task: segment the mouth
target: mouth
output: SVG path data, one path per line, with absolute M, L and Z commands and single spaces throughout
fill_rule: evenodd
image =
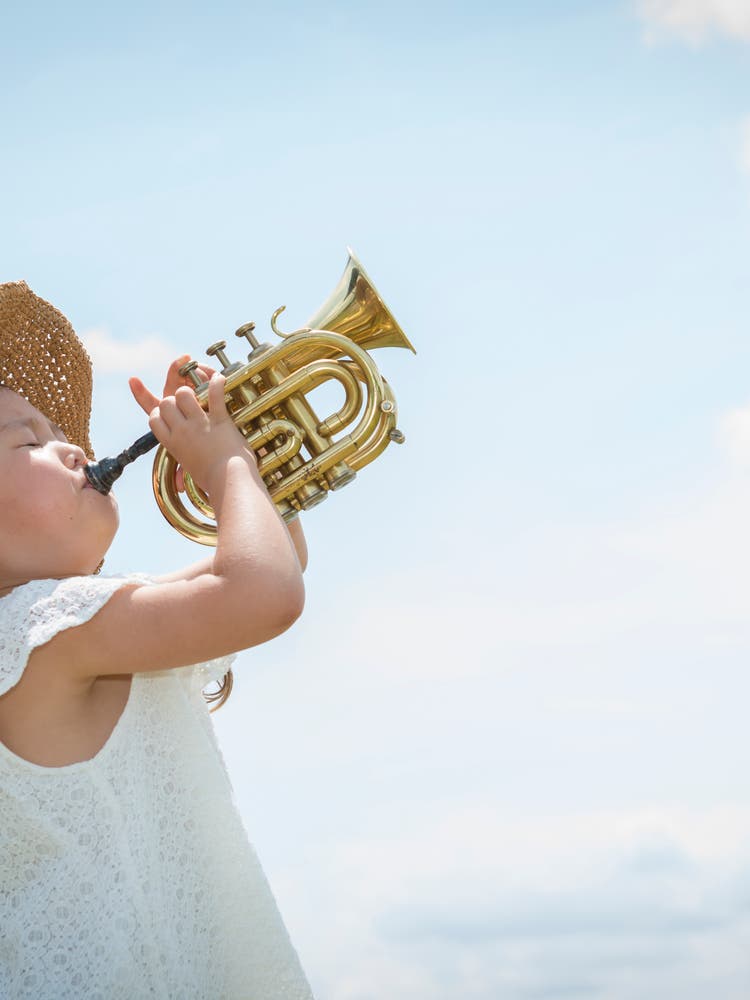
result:
M 103 500 L 108 502 L 109 506 L 116 510 L 118 507 L 117 501 L 113 491 L 105 494 L 99 492 L 92 484 L 85 480 L 80 488 L 80 492 L 91 491 Z

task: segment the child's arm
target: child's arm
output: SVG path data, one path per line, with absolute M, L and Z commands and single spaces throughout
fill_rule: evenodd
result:
M 209 386 L 209 412 L 205 414 L 191 389 L 181 386 L 174 396 L 159 401 L 135 378 L 130 384 L 140 405 L 153 406 L 149 423 L 158 439 L 198 482 L 204 484 L 217 519 L 218 533 L 214 558 L 205 562 L 195 576 L 153 585 L 127 585 L 117 591 L 87 623 L 61 632 L 31 654 L 41 669 L 62 670 L 80 679 L 93 681 L 98 675 L 157 670 L 199 662 L 262 643 L 286 630 L 299 617 L 305 601 L 300 563 L 289 533 L 269 496 L 250 451 L 225 409 L 223 377 L 214 375 Z
M 213 558 L 209 557 L 184 568 L 156 578 L 156 583 L 163 583 L 181 580 L 189 580 L 208 572 L 213 572 Z M 308 553 L 306 541 L 299 517 L 296 517 L 287 527 L 299 561 L 302 573 L 306 570 L 308 562 Z
M 308 563 L 308 552 L 306 540 L 299 516 L 287 525 L 288 530 L 296 551 L 302 573 L 306 570 Z

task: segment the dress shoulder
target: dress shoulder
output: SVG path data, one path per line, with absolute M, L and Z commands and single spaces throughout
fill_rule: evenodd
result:
M 99 611 L 115 592 L 123 586 L 135 583 L 147 584 L 153 581 L 140 573 L 120 576 L 79 576 L 60 579 L 33 580 L 16 588 L 0 600 L 0 695 L 4 694 L 19 682 L 33 649 L 46 643 L 61 631 L 85 623 Z

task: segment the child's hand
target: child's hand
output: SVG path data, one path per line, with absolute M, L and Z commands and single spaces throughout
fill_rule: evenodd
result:
M 234 455 L 246 456 L 253 454 L 246 448 L 244 440 L 227 412 L 224 396 L 225 378 L 215 372 L 210 379 L 208 393 L 208 414 L 202 409 L 192 389 L 185 386 L 178 386 L 175 393 L 160 400 L 150 392 L 138 378 L 130 378 L 129 384 L 135 398 L 143 410 L 149 414 L 149 426 L 160 442 L 180 465 L 184 466 L 196 482 L 200 484 L 210 493 L 214 477 L 222 471 L 227 459 Z
M 189 376 L 179 375 L 179 368 L 192 359 L 188 354 L 179 357 L 170 364 L 166 377 L 164 388 L 162 393 L 162 397 L 170 396 L 175 394 L 177 388 L 184 385 L 193 389 L 193 383 Z M 202 364 L 195 369 L 195 373 L 204 381 L 208 381 L 213 374 L 215 374 L 215 370 L 209 366 Z
M 163 391 L 162 397 L 174 395 L 178 387 L 184 385 L 193 389 L 193 382 L 188 376 L 179 374 L 179 368 L 192 359 L 188 354 L 179 357 L 172 362 L 168 370 Z M 201 365 L 195 369 L 196 374 L 205 382 L 216 372 L 211 366 Z M 175 484 L 178 492 L 185 492 L 184 472 L 182 466 L 178 465 L 175 474 Z

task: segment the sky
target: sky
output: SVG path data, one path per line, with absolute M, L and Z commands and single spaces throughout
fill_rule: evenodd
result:
M 238 658 L 231 701 L 212 716 L 242 815 L 319 1000 L 653 1000 L 745 1000 L 750 993 L 750 805 L 746 727 L 750 633 L 750 339 L 747 335 L 750 220 L 750 8 L 743 0 L 596 0 L 434 3 L 131 3 L 117 6 L 72 2 L 16 4 L 2 12 L 0 92 L 2 115 L 0 280 L 24 279 L 70 318 L 92 354 L 96 374 L 92 438 L 99 455 L 116 453 L 146 429 L 126 384 L 132 373 L 158 391 L 169 360 L 226 338 L 249 319 L 271 341 L 270 315 L 285 303 L 282 330 L 302 326 L 334 289 L 352 245 L 418 353 L 383 348 L 374 358 L 395 391 L 405 438 L 303 520 L 310 550 L 305 613 L 287 634 Z M 166 572 L 205 554 L 165 524 L 150 492 L 150 459 L 141 459 L 117 484 L 122 524 L 104 571 Z

